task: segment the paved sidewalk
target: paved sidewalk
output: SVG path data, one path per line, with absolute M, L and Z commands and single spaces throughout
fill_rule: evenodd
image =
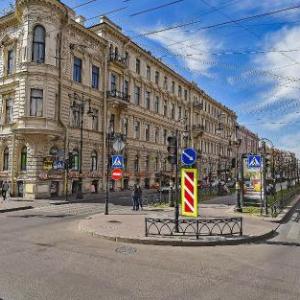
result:
M 53 201 L 48 199 L 36 200 L 28 200 L 21 198 L 9 198 L 4 201 L 3 201 L 1 197 L 0 204 L 0 213 L 12 212 L 13 211 L 25 210 L 30 209 L 36 207 L 46 206 L 52 203 Z
M 216 236 L 212 237 L 204 237 L 197 239 L 173 237 L 145 237 L 145 217 L 152 217 L 159 218 L 174 217 L 174 211 L 170 208 L 164 209 L 146 208 L 142 211 L 137 212 L 130 210 L 119 212 L 113 212 L 115 208 L 111 207 L 111 215 L 98 214 L 90 217 L 79 222 L 79 230 L 97 236 L 111 240 L 122 242 L 139 243 L 148 244 L 182 246 L 218 245 L 231 244 L 247 243 L 272 236 L 277 225 L 263 218 L 239 214 L 234 212 L 234 206 L 218 205 L 212 205 L 206 204 L 200 206 L 199 212 L 201 217 L 232 217 L 243 216 L 243 236 L 227 237 Z

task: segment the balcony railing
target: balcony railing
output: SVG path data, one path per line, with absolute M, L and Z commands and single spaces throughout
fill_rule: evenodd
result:
M 128 64 L 128 59 L 125 57 L 118 55 L 113 54 L 115 53 L 111 53 L 109 57 L 109 61 L 111 62 L 115 62 L 124 66 L 127 66 Z
M 114 98 L 122 100 L 126 102 L 129 102 L 130 97 L 131 96 L 123 92 L 116 90 L 110 90 L 112 91 L 107 91 L 107 97 L 110 98 Z

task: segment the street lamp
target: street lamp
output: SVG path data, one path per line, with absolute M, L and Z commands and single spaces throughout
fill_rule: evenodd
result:
M 73 94 L 68 94 L 69 98 L 70 98 L 71 104 L 70 108 L 75 118 L 76 115 L 76 120 L 80 122 L 80 124 L 76 123 L 75 126 L 79 125 L 80 129 L 80 140 L 79 173 L 79 185 L 77 190 L 76 199 L 83 199 L 82 188 L 82 172 L 83 150 L 83 125 L 85 110 L 85 104 L 88 100 L 89 106 L 87 113 L 88 116 L 93 118 L 93 120 L 96 116 L 91 108 L 91 100 L 89 99 L 85 99 L 83 95 L 81 96 L 74 92 Z
M 262 215 L 263 208 L 263 204 L 264 202 L 265 214 L 268 215 L 268 206 L 266 194 L 266 173 L 267 169 L 266 162 L 266 156 L 267 152 L 266 149 L 266 145 L 268 142 L 271 146 L 272 152 L 272 164 L 273 172 L 272 170 L 273 184 L 274 186 L 272 187 L 276 189 L 276 181 L 274 181 L 274 146 L 271 140 L 270 140 L 266 138 L 261 138 L 259 141 L 260 145 L 259 149 L 263 154 L 263 163 L 262 182 L 262 186 L 261 190 L 263 193 L 263 198 L 261 202 L 261 213 Z
M 105 207 L 105 215 L 109 215 L 109 189 L 110 185 L 109 183 L 109 179 L 111 156 L 111 144 L 113 144 L 119 140 L 119 144 L 122 144 L 125 140 L 126 139 L 126 135 L 125 134 L 115 133 L 113 129 L 109 126 L 107 130 L 106 137 L 107 160 L 106 177 L 106 188 Z M 119 149 L 115 150 L 116 151 L 122 151 L 125 145 L 123 143 L 123 146 L 120 146 Z

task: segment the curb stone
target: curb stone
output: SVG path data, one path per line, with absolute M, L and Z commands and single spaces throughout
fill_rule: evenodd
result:
M 258 242 L 268 239 L 276 235 L 276 230 L 273 229 L 268 232 L 261 235 L 253 236 L 249 236 L 240 238 L 238 237 L 233 239 L 215 240 L 196 240 L 190 241 L 192 240 L 174 239 L 167 239 L 161 238 L 163 239 L 147 238 L 146 237 L 140 238 L 135 238 L 115 236 L 100 234 L 96 232 L 87 230 L 83 228 L 79 224 L 79 231 L 87 233 L 94 237 L 102 238 L 108 240 L 116 242 L 130 243 L 135 244 L 153 245 L 170 246 L 206 246 L 237 245 Z
M 21 207 L 10 208 L 4 209 L 0 209 L 0 213 L 12 212 L 17 211 L 32 209 L 34 207 L 32 206 L 25 206 Z

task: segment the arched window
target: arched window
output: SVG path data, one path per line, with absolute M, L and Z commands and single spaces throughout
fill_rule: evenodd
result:
M 7 146 L 4 150 L 3 155 L 3 171 L 7 171 L 8 170 L 9 162 L 9 150 Z
M 21 151 L 21 171 L 26 171 L 27 169 L 27 148 L 28 147 L 24 146 Z
M 139 172 L 139 157 L 137 154 L 135 157 L 134 164 L 134 168 L 135 172 Z
M 33 35 L 33 39 L 32 56 L 32 60 L 37 63 L 44 63 L 45 61 L 45 32 L 46 34 L 44 27 L 40 25 L 38 25 L 34 28 Z
M 72 169 L 78 171 L 79 169 L 79 153 L 77 149 L 74 149 L 73 152 L 73 156 Z
M 118 47 L 115 47 L 115 54 L 114 52 L 115 56 L 116 61 L 117 60 L 119 55 Z
M 91 171 L 97 171 L 97 152 L 95 151 L 93 151 L 91 155 Z

